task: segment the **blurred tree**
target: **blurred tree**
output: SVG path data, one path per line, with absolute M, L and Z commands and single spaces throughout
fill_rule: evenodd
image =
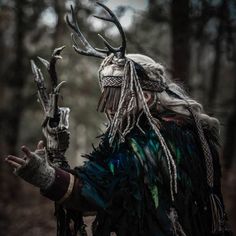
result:
M 62 43 L 61 40 L 65 34 L 66 26 L 64 19 L 65 11 L 65 2 L 63 1 L 57 0 L 53 0 L 54 10 L 55 8 L 55 13 L 57 17 L 57 22 L 55 28 L 55 30 L 53 38 L 53 44 L 52 49 L 56 48 L 57 47 L 61 46 Z
M 28 101 L 25 98 L 24 92 L 29 69 L 28 68 L 28 58 L 29 54 L 25 42 L 26 38 L 30 31 L 35 29 L 32 25 L 31 19 L 35 19 L 35 25 L 40 16 L 39 11 L 39 4 L 32 4 L 32 2 L 27 0 L 17 0 L 13 1 L 8 1 L 4 4 L 1 3 L 0 17 L 2 18 L 0 40 L 2 49 L 0 73 L 1 77 L 0 83 L 1 87 L 0 112 L 0 156 L 2 157 L 0 161 L 0 187 L 1 191 L 0 200 L 0 223 L 0 231 L 7 234 L 8 231 L 11 226 L 10 222 L 11 222 L 14 215 L 11 206 L 14 198 L 16 206 L 18 204 L 22 193 L 21 185 L 18 178 L 15 177 L 3 162 L 7 154 L 17 154 L 18 150 L 17 146 L 20 132 L 20 127 L 25 107 Z M 41 8 L 44 4 L 44 1 L 41 2 Z
M 67 155 L 73 165 L 81 163 L 80 154 L 89 151 L 94 137 L 98 134 L 103 122 L 103 116 L 95 112 L 99 91 L 97 80 L 98 59 L 93 59 L 77 55 L 71 47 L 70 31 L 64 22 L 64 14 L 68 13 L 70 4 L 75 6 L 81 30 L 93 45 L 97 47 L 103 47 L 102 43 L 97 36 L 98 32 L 107 36 L 116 42 L 118 37 L 111 24 L 99 23 L 91 17 L 92 12 L 103 14 L 95 5 L 93 0 L 45 0 L 41 1 L 31 0 L 8 0 L 0 3 L 0 49 L 1 53 L 0 74 L 0 84 L 1 88 L 0 99 L 0 151 L 1 157 L 6 154 L 16 152 L 18 143 L 33 145 L 41 134 L 40 125 L 42 118 L 40 107 L 36 103 L 35 87 L 33 82 L 29 64 L 29 58 L 34 58 L 38 55 L 48 59 L 54 47 L 69 45 L 63 53 L 63 59 L 57 67 L 60 80 L 68 81 L 67 85 L 62 92 L 64 99 L 61 103 L 71 108 L 71 145 Z M 235 57 L 231 56 L 232 63 L 227 60 L 226 49 L 228 49 L 228 54 L 232 54 L 235 33 L 236 5 L 235 0 L 180 0 L 162 1 L 149 0 L 147 9 L 140 11 L 135 11 L 135 1 L 127 8 L 120 5 L 116 10 L 118 17 L 131 16 L 124 14 L 132 12 L 131 24 L 126 28 L 129 52 L 146 54 L 163 63 L 172 73 L 173 78 L 177 78 L 191 88 L 191 94 L 202 103 L 206 103 L 206 112 L 217 115 L 221 122 L 226 124 L 224 151 L 225 166 L 229 171 L 235 160 L 235 138 L 236 101 L 232 97 L 235 83 L 234 76 L 230 72 L 235 65 Z M 0 202 L 0 230 L 7 235 L 54 235 L 54 225 L 52 217 L 46 208 L 51 205 L 48 201 L 41 199 L 36 191 L 14 178 L 1 160 L 0 167 L 0 187 L 1 191 Z M 11 221 L 19 222 L 17 230 L 14 231 Z M 32 218 L 31 222 L 23 221 L 24 218 Z M 16 188 L 19 198 L 14 199 Z
M 183 0 L 175 1 L 177 0 L 172 0 L 171 5 L 171 20 L 172 42 L 172 69 L 173 73 L 172 75 L 174 79 L 178 79 L 182 81 L 187 85 L 189 82 L 189 74 L 191 57 L 190 52 L 191 52 L 190 45 L 190 33 L 191 35 L 190 28 L 191 23 L 190 14 L 190 0 Z
M 0 141 L 1 145 L 0 150 L 0 155 L 3 156 L 9 153 L 16 154 L 16 146 L 18 139 L 19 126 L 24 105 L 23 100 L 23 90 L 26 76 L 25 73 L 24 64 L 25 54 L 24 49 L 24 45 L 23 41 L 25 36 L 26 31 L 23 20 L 25 14 L 23 10 L 27 1 L 21 1 L 17 0 L 15 4 L 15 21 L 13 24 L 13 18 L 9 19 L 5 26 L 8 27 L 12 27 L 14 24 L 14 30 L 15 28 L 13 43 L 11 50 L 13 49 L 15 57 L 11 62 L 7 61 L 8 53 L 6 53 L 5 58 L 2 58 L 2 62 L 6 59 L 6 70 L 1 73 L 1 85 L 0 116 L 0 127 L 1 131 L 0 136 Z M 0 168 L 1 178 L 0 187 L 3 193 L 0 197 L 2 206 L 1 207 L 1 218 L 10 220 L 5 207 L 9 200 L 9 198 L 14 196 L 18 193 L 14 190 L 17 189 L 18 183 L 14 177 L 9 173 L 9 169 L 4 165 L 0 162 Z M 5 222 L 3 227 L 8 225 Z M 9 42 L 3 42 L 5 45 Z
M 234 67 L 233 71 L 234 73 L 234 95 L 232 101 L 231 101 L 233 105 L 229 116 L 226 122 L 225 139 L 223 149 L 223 161 L 224 175 L 225 173 L 224 180 L 224 186 L 225 200 L 227 201 L 227 205 L 226 205 L 229 216 L 229 220 L 230 220 L 233 231 L 236 235 L 236 187 L 235 189 L 236 183 L 236 83 L 235 79 L 236 73 L 236 47 L 235 22 L 231 22 L 231 24 L 228 24 L 229 33 L 228 38 L 229 59 L 233 61 Z
M 227 27 L 229 23 L 229 1 L 225 0 L 223 0 L 216 10 L 216 15 L 218 22 L 217 32 L 215 37 L 214 44 L 214 48 L 215 54 L 214 61 L 212 67 L 212 72 L 210 78 L 210 83 L 208 97 L 208 105 L 209 107 L 213 107 L 216 100 L 216 98 L 218 91 L 219 86 L 220 72 L 222 60 L 223 53 L 223 45 L 226 33 L 228 29 Z

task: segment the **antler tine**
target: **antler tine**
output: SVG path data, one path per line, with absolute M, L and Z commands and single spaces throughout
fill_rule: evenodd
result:
M 77 53 L 84 55 L 90 56 L 94 56 L 100 58 L 105 58 L 106 56 L 106 54 L 100 52 L 95 49 L 86 39 L 80 30 L 78 24 L 77 18 L 74 11 L 73 7 L 71 6 L 72 23 L 70 22 L 68 14 L 66 17 L 66 21 L 68 25 L 72 28 L 81 42 L 85 48 L 85 50 L 79 48 L 78 43 L 76 42 L 74 34 L 72 34 L 72 39 L 74 43 L 73 47 Z
M 32 71 L 35 77 L 34 78 L 34 79 L 37 84 L 38 88 L 41 88 L 39 89 L 43 88 L 43 89 L 45 88 L 44 83 L 44 78 L 41 72 L 41 71 L 36 65 L 34 61 L 35 60 L 30 60 L 31 66 Z
M 107 49 L 105 49 L 95 48 L 97 52 L 98 51 L 102 53 L 106 53 L 105 54 L 109 55 L 110 51 Z
M 88 52 L 81 49 L 80 49 L 75 37 L 77 36 L 75 35 L 72 33 L 71 32 L 71 37 L 74 44 L 72 47 L 73 47 L 75 51 L 79 54 L 89 56 L 93 56 L 89 54 L 88 53 Z
M 48 71 L 50 75 L 51 80 L 51 84 L 54 91 L 58 83 L 58 79 L 56 69 L 56 64 L 58 60 L 62 59 L 61 53 L 65 47 L 65 45 L 62 46 L 54 49 L 54 50 L 51 57 Z
M 37 56 L 37 57 L 46 68 L 48 70 L 49 70 L 50 64 L 48 61 L 41 57 Z
M 64 45 L 58 48 L 55 48 L 52 54 L 53 57 L 57 59 L 62 59 L 62 56 L 61 58 L 60 53 L 64 50 L 66 46 Z
M 106 10 L 111 17 L 112 18 L 107 18 L 98 16 L 94 16 L 97 18 L 102 20 L 109 21 L 114 23 L 118 29 L 121 35 L 122 41 L 122 45 L 117 49 L 116 50 L 117 52 L 121 52 L 121 57 L 124 57 L 126 48 L 126 37 L 122 27 L 119 21 L 116 16 L 108 7 L 103 4 L 99 2 L 96 2 L 96 4 L 97 4 Z
M 99 19 L 102 20 L 110 22 L 113 22 L 114 23 L 113 19 L 111 18 L 102 17 L 102 16 L 93 15 L 94 17 Z
M 46 111 L 48 107 L 48 95 L 46 91 L 46 89 L 44 83 L 44 79 L 40 69 L 38 68 L 33 60 L 30 60 L 31 66 L 32 71 L 34 75 L 34 80 L 37 86 L 38 90 L 39 100 L 40 100 L 44 110 L 46 113 Z
M 58 93 L 59 93 L 60 89 L 62 86 L 62 85 L 66 83 L 66 81 L 61 81 L 55 88 L 55 92 Z
M 38 56 L 39 57 L 37 57 L 40 61 L 46 68 L 50 75 L 51 82 L 52 88 L 53 89 L 55 89 L 57 85 L 58 81 L 56 69 L 56 66 L 57 60 L 62 59 L 62 56 L 60 55 L 62 51 L 65 47 L 66 46 L 61 46 L 63 47 L 55 48 L 54 50 L 51 57 L 50 61 L 46 60 L 45 59 Z M 32 62 L 31 63 L 32 67 L 32 71 L 35 66 L 37 70 L 39 70 L 36 65 Z M 35 72 L 35 69 L 34 70 Z
M 103 41 L 105 45 L 109 50 L 109 51 L 114 53 L 117 52 L 117 48 L 112 47 L 104 37 L 100 34 L 97 35 L 103 40 Z

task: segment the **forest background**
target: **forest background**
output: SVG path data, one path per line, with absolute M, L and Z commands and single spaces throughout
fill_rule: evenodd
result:
M 70 123 L 71 139 L 67 156 L 71 166 L 80 165 L 84 161 L 79 155 L 91 151 L 91 143 L 97 143 L 96 137 L 103 131 L 105 119 L 103 115 L 95 111 L 100 92 L 97 80 L 97 71 L 100 63 L 100 59 L 90 58 L 76 54 L 71 46 L 70 30 L 63 19 L 69 12 L 71 4 L 75 7 L 80 27 L 93 46 L 104 47 L 97 34 L 101 33 L 113 41 L 115 45 L 119 44 L 119 35 L 116 28 L 111 24 L 102 22 L 91 16 L 95 14 L 101 15 L 105 13 L 91 0 L 82 0 L 78 1 L 68 0 L 0 0 L 0 231 L 2 235 L 14 236 L 19 235 L 26 236 L 55 235 L 56 226 L 53 214 L 53 203 L 40 195 L 38 190 L 13 175 L 9 167 L 3 162 L 7 154 L 20 154 L 20 145 L 25 144 L 34 149 L 38 140 L 42 139 L 41 126 L 43 115 L 40 105 L 37 101 L 37 95 L 29 60 L 34 59 L 38 65 L 37 56 L 49 59 L 55 47 L 66 45 L 63 55 L 63 60 L 58 63 L 57 67 L 60 80 L 64 80 L 68 82 L 62 90 L 60 104 L 71 108 Z M 193 98 L 203 104 L 206 113 L 219 119 L 221 126 L 221 158 L 223 178 L 222 187 L 228 214 L 233 229 L 236 234 L 236 80 L 236 0 L 111 0 L 102 1 L 116 13 L 127 34 L 128 47 L 128 53 L 141 53 L 149 56 L 161 63 L 166 67 L 170 77 L 181 84 Z M 46 78 L 47 73 L 43 70 Z

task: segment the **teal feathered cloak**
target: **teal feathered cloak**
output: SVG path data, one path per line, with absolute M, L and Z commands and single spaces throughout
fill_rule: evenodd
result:
M 175 161 L 177 169 L 177 183 L 178 191 L 173 202 L 171 198 L 169 183 L 170 179 L 167 162 L 164 154 L 157 137 L 153 130 L 148 126 L 144 118 L 142 121 L 142 130 L 136 127 L 127 135 L 124 143 L 110 147 L 107 135 L 103 135 L 100 145 L 87 157 L 90 160 L 82 166 L 75 169 L 77 175 L 83 183 L 81 194 L 97 212 L 96 220 L 93 224 L 93 235 L 98 236 L 108 236 L 111 232 L 115 232 L 119 236 L 167 236 L 171 235 L 192 236 L 207 236 L 212 235 L 212 218 L 209 200 L 209 189 L 206 178 L 206 169 L 203 155 L 196 129 L 191 120 L 182 117 L 177 119 L 174 118 L 168 121 L 164 120 L 159 117 L 161 124 L 160 130 L 168 146 Z M 220 169 L 218 157 L 218 141 L 216 136 L 208 130 L 204 130 L 214 159 L 214 173 L 215 179 L 214 188 L 214 192 L 222 202 L 220 187 Z M 223 231 L 213 235 L 225 235 Z

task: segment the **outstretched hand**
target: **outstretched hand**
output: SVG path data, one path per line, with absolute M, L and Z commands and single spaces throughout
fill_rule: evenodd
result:
M 6 162 L 14 169 L 14 174 L 20 177 L 27 182 L 41 189 L 47 189 L 53 182 L 55 178 L 55 169 L 51 166 L 50 165 L 47 160 L 47 154 L 43 144 L 43 141 L 39 141 L 39 142 L 35 151 L 31 151 L 27 146 L 22 146 L 21 149 L 23 151 L 24 155 L 22 158 L 17 156 L 10 155 L 6 158 Z
M 21 147 L 21 149 L 24 153 L 25 154 L 22 158 L 17 156 L 9 155 L 8 156 L 5 160 L 9 165 L 15 169 L 17 169 L 25 165 L 32 157 L 32 153 L 30 149 L 26 146 L 25 145 Z M 42 140 L 40 140 L 37 145 L 37 147 L 35 151 L 36 152 L 40 150 L 44 149 L 44 144 Z

